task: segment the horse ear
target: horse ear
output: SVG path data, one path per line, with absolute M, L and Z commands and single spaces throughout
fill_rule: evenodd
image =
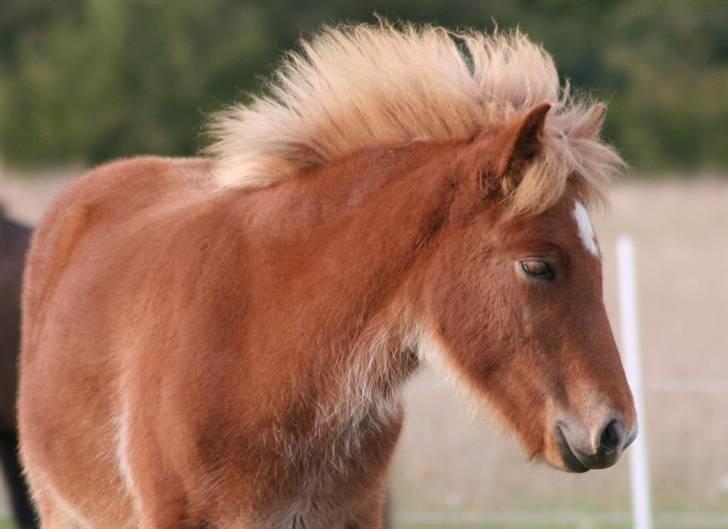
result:
M 541 151 L 543 131 L 547 114 L 551 107 L 550 103 L 544 102 L 535 106 L 521 119 L 503 133 L 500 152 L 495 165 L 495 176 L 502 178 L 516 171 L 521 166 L 529 161 Z

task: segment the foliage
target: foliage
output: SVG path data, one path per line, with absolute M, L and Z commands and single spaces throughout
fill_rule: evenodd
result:
M 495 18 L 502 29 L 518 26 L 554 54 L 560 70 L 577 88 L 589 90 L 611 103 L 606 133 L 634 167 L 649 170 L 728 167 L 728 4 L 719 1 L 633 0 L 612 1 L 516 0 L 507 3 L 494 0 L 391 0 L 387 2 L 296 0 L 217 0 L 168 2 L 163 0 L 0 0 L 0 156 L 10 163 L 30 165 L 99 161 L 114 157 L 146 152 L 175 155 L 195 153 L 205 141 L 200 133 L 205 114 L 258 89 L 260 76 L 270 73 L 280 52 L 294 45 L 297 38 L 324 23 L 373 20 L 374 11 L 389 18 L 493 29 Z

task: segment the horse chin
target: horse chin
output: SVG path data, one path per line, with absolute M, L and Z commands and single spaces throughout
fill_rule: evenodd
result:
M 575 473 L 579 474 L 588 472 L 590 469 L 585 466 L 572 454 L 571 456 L 561 458 L 557 460 L 552 460 L 544 458 L 543 461 L 545 463 L 553 469 L 568 473 Z
M 558 428 L 553 437 L 547 444 L 544 451 L 538 458 L 554 469 L 569 473 L 585 473 L 589 471 L 590 467 L 586 465 L 571 447 L 561 431 Z

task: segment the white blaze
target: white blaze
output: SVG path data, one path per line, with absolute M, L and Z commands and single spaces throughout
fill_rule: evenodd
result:
M 577 201 L 575 204 L 574 215 L 577 225 L 579 236 L 587 250 L 593 255 L 599 257 L 599 251 L 597 246 L 593 229 L 587 210 L 582 203 Z

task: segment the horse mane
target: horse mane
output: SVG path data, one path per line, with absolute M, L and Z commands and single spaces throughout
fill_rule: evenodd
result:
M 605 183 L 623 164 L 616 151 L 598 139 L 606 106 L 571 94 L 568 82 L 562 86 L 550 55 L 519 32 L 486 34 L 472 30 L 454 33 L 438 26 L 393 25 L 383 21 L 375 25 L 362 24 L 327 27 L 310 39 L 301 41 L 299 51 L 288 53 L 266 86 L 267 96 L 253 96 L 249 104 L 237 104 L 213 116 L 208 129 L 215 141 L 207 150 L 217 159 L 215 170 L 218 183 L 224 187 L 262 188 L 297 176 L 304 170 L 321 166 L 342 155 L 368 147 L 417 141 L 458 140 L 471 138 L 485 130 L 492 130 L 526 114 L 536 103 L 549 102 L 552 106 L 545 123 L 542 151 L 513 191 L 511 203 L 517 212 L 540 211 L 555 203 L 571 181 L 586 204 L 603 200 Z

